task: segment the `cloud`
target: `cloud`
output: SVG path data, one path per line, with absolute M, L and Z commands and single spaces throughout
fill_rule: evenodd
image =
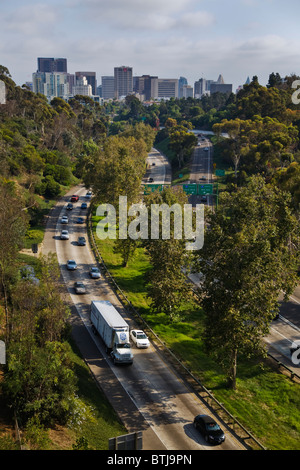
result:
M 47 30 L 51 29 L 52 25 L 58 20 L 58 14 L 53 7 L 39 3 L 32 5 L 22 6 L 15 10 L 5 15 L 2 20 L 2 27 L 8 32 L 13 32 L 17 35 L 21 34 L 26 36 L 43 33 Z
M 211 13 L 203 11 L 198 11 L 196 12 L 186 13 L 182 15 L 178 21 L 178 25 L 185 28 L 205 27 L 214 24 L 215 20 L 214 16 Z

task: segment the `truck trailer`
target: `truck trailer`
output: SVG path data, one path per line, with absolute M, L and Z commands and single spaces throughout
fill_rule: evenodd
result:
M 133 360 L 133 355 L 131 350 L 129 334 L 129 326 L 113 305 L 108 301 L 100 300 L 102 301 L 91 301 L 91 320 L 93 331 L 99 334 L 106 347 L 106 351 L 110 354 L 115 364 L 132 364 Z

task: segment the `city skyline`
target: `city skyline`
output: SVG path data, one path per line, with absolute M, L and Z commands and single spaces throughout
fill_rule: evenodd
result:
M 283 4 L 278 0 L 231 0 L 229 4 L 220 0 L 167 0 L 163 2 L 144 0 L 112 1 L 94 0 L 65 0 L 31 1 L 12 0 L 8 2 L 0 0 L 0 48 L 1 64 L 8 68 L 14 81 L 19 85 L 32 80 L 32 73 L 37 70 L 36 57 L 67 57 L 69 73 L 85 70 L 96 72 L 97 78 L 113 75 L 114 67 L 124 65 L 132 67 L 134 77 L 147 74 L 164 78 L 186 77 L 189 85 L 202 78 L 217 80 L 221 73 L 226 83 L 233 83 L 233 92 L 249 78 L 257 75 L 260 83 L 265 86 L 272 71 L 283 75 L 300 74 L 300 33 L 297 25 L 300 7 L 296 0 L 288 0 Z

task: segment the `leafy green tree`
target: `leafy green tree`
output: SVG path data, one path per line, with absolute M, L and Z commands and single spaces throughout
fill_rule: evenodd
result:
M 152 308 L 157 312 L 164 312 L 168 314 L 171 319 L 176 319 L 180 308 L 184 302 L 190 299 L 190 289 L 186 281 L 184 270 L 190 260 L 185 249 L 185 241 L 181 238 L 177 239 L 174 233 L 174 214 L 170 212 L 171 216 L 170 227 L 170 236 L 167 240 L 163 238 L 163 228 L 164 220 L 160 217 L 158 239 L 151 239 L 151 235 L 149 232 L 149 239 L 143 242 L 149 256 L 150 262 L 152 267 L 148 276 L 148 294 L 151 299 Z M 160 205 L 165 204 L 170 208 L 177 203 L 182 208 L 187 201 L 187 196 L 181 191 L 176 191 L 170 188 L 166 188 L 161 193 L 156 192 L 146 197 L 146 204 L 148 208 L 149 218 L 151 214 L 151 205 L 156 204 Z M 149 229 L 150 231 L 153 219 L 149 223 Z
M 179 169 L 181 168 L 186 160 L 190 156 L 193 149 L 197 143 L 197 137 L 191 132 L 189 132 L 193 126 L 189 123 L 184 121 L 179 125 L 170 127 L 169 130 L 170 143 L 169 144 L 170 149 L 174 151 L 177 156 Z
M 248 185 L 232 193 L 223 193 L 220 198 L 219 209 L 214 213 L 208 213 L 207 223 L 211 229 L 206 232 L 204 245 L 197 270 L 203 273 L 203 284 L 200 292 L 206 320 L 204 340 L 208 351 L 225 369 L 230 386 L 235 388 L 238 356 L 242 354 L 249 356 L 264 352 L 262 338 L 267 335 L 278 304 L 279 293 L 283 291 L 286 298 L 291 294 L 296 283 L 296 267 L 299 260 L 299 226 L 296 218 L 292 215 L 290 207 L 290 196 L 266 184 L 262 177 L 252 177 Z
M 119 196 L 127 196 L 127 201 L 129 205 L 139 200 L 142 177 L 144 176 L 147 156 L 146 143 L 142 140 L 138 140 L 133 137 L 127 137 L 111 136 L 104 142 L 103 149 L 85 158 L 83 162 L 84 181 L 87 187 L 91 187 L 98 202 L 113 204 L 117 209 L 119 202 Z

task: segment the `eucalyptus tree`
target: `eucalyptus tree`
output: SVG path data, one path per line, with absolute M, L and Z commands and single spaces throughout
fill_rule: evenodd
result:
M 203 283 L 200 291 L 201 303 L 205 313 L 205 331 L 204 340 L 208 352 L 225 368 L 231 387 L 235 388 L 238 356 L 242 354 L 249 356 L 266 352 L 262 340 L 268 333 L 271 322 L 274 318 L 280 292 L 283 291 L 286 299 L 291 294 L 297 282 L 296 269 L 299 258 L 299 224 L 290 207 L 290 195 L 266 184 L 262 177 L 252 177 L 247 185 L 230 194 L 226 192 L 221 195 L 218 211 L 206 215 L 209 229 L 205 235 L 204 247 L 198 254 L 197 269 L 203 273 Z

